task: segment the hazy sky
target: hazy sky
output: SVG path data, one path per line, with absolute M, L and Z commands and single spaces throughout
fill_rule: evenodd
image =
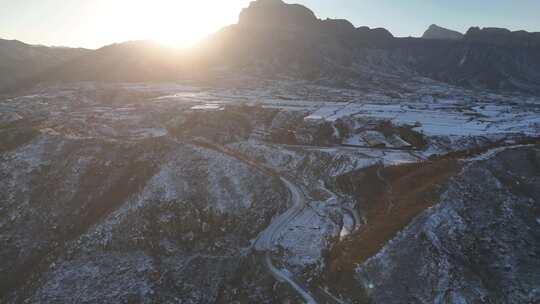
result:
M 153 39 L 176 45 L 188 45 L 228 24 L 236 23 L 240 10 L 249 4 L 249 0 L 54 0 L 0 0 L 0 38 L 21 40 L 29 43 L 50 45 L 79 46 L 94 48 L 115 42 L 140 39 Z M 293 0 L 285 2 L 303 4 L 309 7 L 321 18 L 342 18 L 347 19 L 357 26 L 384 27 L 391 31 L 395 36 L 419 36 L 430 24 L 434 23 L 464 32 L 471 26 L 495 26 L 532 31 L 540 31 L 540 0 L 345 0 Z

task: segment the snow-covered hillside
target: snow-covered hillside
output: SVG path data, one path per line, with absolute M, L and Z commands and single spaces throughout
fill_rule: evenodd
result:
M 448 181 L 470 166 L 479 166 L 500 152 L 513 156 L 514 151 L 536 151 L 540 132 L 540 100 L 532 97 L 470 91 L 423 80 L 404 83 L 401 94 L 389 96 L 374 88 L 369 92 L 320 86 L 308 82 L 287 80 L 269 82 L 253 80 L 249 85 L 201 87 L 194 84 L 113 84 L 83 83 L 43 85 L 0 101 L 0 257 L 0 275 L 2 302 L 175 302 L 209 303 L 220 302 L 279 302 L 287 300 L 326 303 L 372 300 L 395 301 L 370 290 L 372 285 L 391 287 L 380 261 L 390 261 L 400 270 L 402 260 L 392 260 L 398 242 L 417 229 L 418 220 L 439 216 L 443 222 L 447 206 L 453 206 L 445 193 L 456 187 Z M 429 191 L 430 202 L 410 198 L 409 191 Z M 437 183 L 426 182 L 426 190 L 402 182 L 428 179 Z M 482 222 L 496 223 L 495 213 L 482 213 Z M 516 281 L 528 279 L 516 267 L 512 275 Z M 483 285 L 481 295 L 493 297 L 491 285 Z M 534 185 L 538 172 L 531 171 L 524 178 Z M 538 201 L 532 196 L 526 205 L 536 209 Z M 495 180 L 485 179 L 486 187 L 498 187 Z M 423 212 L 439 201 L 444 202 L 436 210 Z M 507 239 L 493 235 L 494 240 L 507 245 Z M 537 299 L 531 289 L 528 298 L 520 294 L 521 299 Z M 365 247 L 370 253 L 359 252 L 356 246 Z M 482 236 L 471 226 L 473 237 Z M 471 300 L 479 297 L 454 294 Z M 529 243 L 533 253 L 539 244 Z M 425 263 L 434 262 L 424 255 Z

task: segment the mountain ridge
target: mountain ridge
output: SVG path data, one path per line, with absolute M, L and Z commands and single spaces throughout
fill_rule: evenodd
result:
M 27 78 L 44 71 L 55 66 L 60 65 L 80 56 L 90 53 L 92 51 L 81 48 L 70 48 L 50 47 L 27 44 L 18 40 L 14 40 L 0 39 L 0 90 L 4 89 L 15 84 L 22 79 Z
M 76 60 L 65 61 L 32 75 L 25 75 L 25 81 L 18 81 L 16 88 L 46 81 L 170 81 L 209 77 L 221 71 L 268 78 L 284 76 L 321 82 L 326 84 L 362 87 L 381 85 L 395 86 L 395 78 L 423 76 L 455 85 L 478 89 L 498 90 L 540 94 L 540 56 L 536 50 L 540 46 L 539 33 L 513 32 L 504 29 L 472 28 L 460 39 L 397 38 L 384 28 L 355 27 L 351 22 L 343 19 L 320 19 L 307 7 L 295 4 L 288 4 L 280 0 L 258 0 L 250 3 L 240 14 L 238 23 L 226 27 L 204 39 L 200 44 L 189 50 L 178 51 L 147 42 L 138 42 L 139 47 L 134 48 L 132 43 L 114 44 L 88 53 Z
M 540 48 L 540 32 L 528 32 L 523 30 L 513 31 L 505 28 L 487 27 L 482 28 L 478 27 L 471 27 L 465 35 L 465 39 L 476 42 L 509 47 L 525 47 Z

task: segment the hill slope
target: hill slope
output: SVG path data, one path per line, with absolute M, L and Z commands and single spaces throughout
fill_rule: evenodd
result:
M 0 89 L 14 84 L 19 80 L 40 72 L 52 67 L 66 62 L 90 52 L 89 50 L 83 49 L 62 48 L 52 47 L 37 46 L 26 44 L 22 42 L 14 40 L 6 40 L 0 39 Z

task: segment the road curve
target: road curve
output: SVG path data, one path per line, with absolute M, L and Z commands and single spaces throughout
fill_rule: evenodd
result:
M 292 205 L 286 212 L 273 219 L 270 225 L 260 234 L 255 243 L 255 249 L 258 251 L 265 251 L 265 264 L 268 269 L 274 278 L 279 281 L 288 283 L 304 300 L 308 304 L 317 304 L 317 302 L 307 289 L 303 287 L 284 271 L 274 266 L 271 257 L 271 253 L 274 248 L 274 240 L 279 231 L 286 228 L 286 225 L 304 210 L 305 206 L 305 199 L 300 189 L 291 182 L 283 177 L 280 178 L 284 185 L 288 188 Z
M 291 222 L 294 218 L 302 212 L 306 206 L 305 202 L 305 198 L 301 190 L 295 185 L 272 169 L 265 166 L 243 156 L 236 151 L 232 151 L 226 147 L 214 144 L 200 138 L 190 141 L 190 143 L 204 148 L 213 150 L 232 157 L 244 163 L 261 171 L 266 174 L 279 177 L 281 181 L 288 189 L 290 196 L 291 205 L 287 211 L 273 219 L 268 228 L 261 232 L 255 242 L 254 247 L 256 251 L 264 252 L 265 260 L 265 265 L 268 269 L 274 278 L 280 282 L 286 282 L 302 297 L 307 304 L 316 304 L 318 303 L 306 288 L 303 287 L 284 271 L 274 266 L 272 262 L 271 254 L 274 249 L 274 240 L 279 231 L 286 228 L 286 225 Z
M 287 211 L 273 219 L 269 226 L 259 235 L 255 242 L 255 249 L 258 251 L 265 251 L 267 250 L 272 251 L 274 248 L 274 240 L 279 231 L 284 228 L 285 225 L 293 220 L 296 216 L 302 212 L 305 207 L 303 195 L 299 188 L 285 178 L 281 177 L 279 178 L 289 191 L 290 197 L 291 205 Z
M 305 289 L 296 282 L 289 276 L 283 271 L 275 267 L 272 263 L 271 256 L 269 250 L 265 254 L 265 264 L 275 279 L 281 282 L 285 282 L 289 284 L 304 300 L 308 304 L 317 304 L 317 302 L 311 294 Z

